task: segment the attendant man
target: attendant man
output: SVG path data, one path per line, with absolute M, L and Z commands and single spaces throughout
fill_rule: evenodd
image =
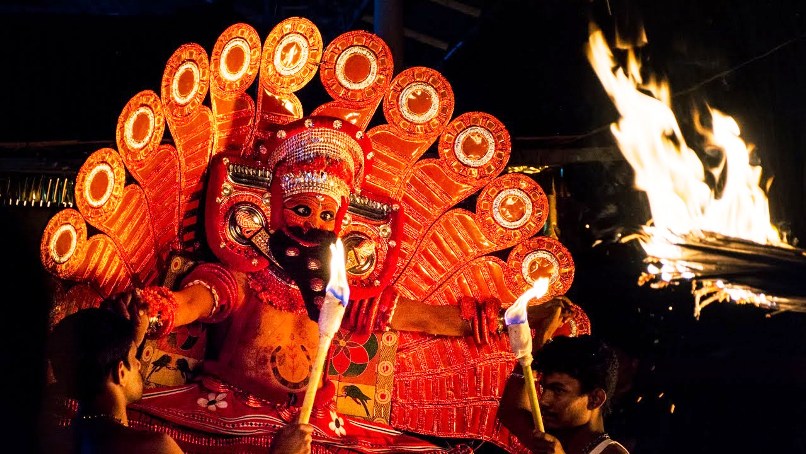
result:
M 138 298 L 133 294 L 125 294 L 104 303 L 106 308 L 87 308 L 67 316 L 55 326 L 50 339 L 50 360 L 57 383 L 66 396 L 78 400 L 78 412 L 69 427 L 46 431 L 41 447 L 43 453 L 154 453 L 177 454 L 184 452 L 168 434 L 129 427 L 126 409 L 128 405 L 142 399 L 143 383 L 137 351 L 146 333 L 147 321 L 143 311 L 136 309 L 127 314 L 129 319 L 114 311 L 141 306 L 137 302 L 130 304 L 130 298 Z M 270 454 L 304 454 L 310 452 L 312 426 L 305 424 L 288 424 L 277 436 L 269 450 Z
M 107 309 L 87 308 L 67 316 L 56 325 L 51 335 L 49 349 L 51 365 L 57 385 L 68 397 L 78 400 L 78 412 L 67 429 L 49 431 L 43 443 L 43 452 L 91 453 L 183 453 L 176 442 L 169 435 L 129 427 L 126 406 L 142 397 L 143 381 L 140 371 L 140 362 L 136 356 L 137 350 L 144 337 L 147 326 L 147 319 L 137 312 L 131 320 Z
M 609 437 L 604 428 L 604 415 L 607 411 L 616 385 L 618 361 L 614 351 L 601 341 L 589 335 L 577 337 L 557 337 L 539 350 L 533 363 L 539 377 L 541 388 L 539 403 L 546 432 L 538 432 L 533 425 L 530 406 L 522 377 L 513 374 L 506 385 L 499 413 L 502 423 L 515 434 L 535 453 L 570 454 L 628 454 L 627 450 L 619 443 Z

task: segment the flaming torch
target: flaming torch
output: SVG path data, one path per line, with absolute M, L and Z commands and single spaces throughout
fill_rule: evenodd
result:
M 301 408 L 298 421 L 303 424 L 309 423 L 315 396 L 320 383 L 326 358 L 333 338 L 341 323 L 349 297 L 350 292 L 346 274 L 344 246 L 340 238 L 334 244 L 330 245 L 331 256 L 330 265 L 330 279 L 326 288 L 326 296 L 321 308 L 318 321 L 319 333 L 319 343 L 316 357 L 312 366 L 311 377 Z
M 537 396 L 531 365 L 533 360 L 532 353 L 532 338 L 527 316 L 527 306 L 529 301 L 534 298 L 539 298 L 547 293 L 549 286 L 549 279 L 542 277 L 535 280 L 532 287 L 524 292 L 505 312 L 504 316 L 512 350 L 522 368 L 525 385 L 531 407 L 534 425 L 541 432 L 545 432 Z
M 794 248 L 782 240 L 778 231 L 771 223 L 767 196 L 759 185 L 762 168 L 752 164 L 752 148 L 741 138 L 738 124 L 729 116 L 710 108 L 711 127 L 697 123 L 697 130 L 706 144 L 706 153 L 718 164 L 705 166 L 697 153 L 688 146 L 671 107 L 671 97 L 668 82 L 654 79 L 643 80 L 638 59 L 633 49 L 629 50 L 624 68 L 617 63 L 600 29 L 593 28 L 586 51 L 589 62 L 622 118 L 610 127 L 620 150 L 635 172 L 635 186 L 646 193 L 652 214 L 652 224 L 643 225 L 639 234 L 622 237 L 622 242 L 637 238 L 647 255 L 647 268 L 638 281 L 641 285 L 648 283 L 655 289 L 690 280 L 695 301 L 695 317 L 706 304 L 716 301 L 732 301 L 739 304 L 748 303 L 768 309 L 806 311 L 806 296 L 803 292 L 802 277 L 806 271 L 806 251 Z

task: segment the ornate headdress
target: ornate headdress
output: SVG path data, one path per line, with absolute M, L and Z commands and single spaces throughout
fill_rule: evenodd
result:
M 258 145 L 258 157 L 268 156 L 267 170 L 279 184 L 280 196 L 284 198 L 300 193 L 311 192 L 328 195 L 341 204 L 349 200 L 350 194 L 360 188 L 366 167 L 372 160 L 372 148 L 371 141 L 360 128 L 348 122 L 332 117 L 313 116 L 293 122 L 276 131 L 272 136 Z

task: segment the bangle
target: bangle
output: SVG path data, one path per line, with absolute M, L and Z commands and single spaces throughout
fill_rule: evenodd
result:
M 347 308 L 343 321 L 342 326 L 352 331 L 359 333 L 370 333 L 374 331 L 388 331 L 390 328 L 391 321 L 400 296 L 394 288 L 390 286 L 383 290 L 380 295 L 363 299 L 351 300 Z
M 208 289 L 213 297 L 213 306 L 209 314 L 205 317 L 200 318 L 199 321 L 206 323 L 216 323 L 225 319 L 229 314 L 237 302 L 238 294 L 238 284 L 234 276 L 227 270 L 218 264 L 212 263 L 203 263 L 196 266 L 183 280 L 180 285 L 183 289 L 193 285 L 201 285 Z
M 478 301 L 472 297 L 463 296 L 459 298 L 460 313 L 460 317 L 469 323 L 472 331 L 475 342 L 479 345 L 485 345 L 490 343 L 490 335 L 499 335 L 504 332 L 505 327 L 501 313 L 501 303 L 497 298 L 491 297 L 486 298 L 482 301 Z
M 146 332 L 146 337 L 150 339 L 158 339 L 170 333 L 173 329 L 177 304 L 174 293 L 165 287 L 148 287 L 140 292 L 140 298 L 148 307 L 149 326 Z
M 213 297 L 213 305 L 207 317 L 208 318 L 213 318 L 218 311 L 220 307 L 220 299 L 218 293 L 214 287 L 202 280 L 197 279 L 184 284 L 182 288 L 186 288 L 195 285 L 200 285 L 204 287 L 209 291 L 210 291 Z
M 481 345 L 482 341 L 478 327 L 478 316 L 479 306 L 475 298 L 468 296 L 461 296 L 459 300 L 460 318 L 469 323 L 476 344 Z
M 490 335 L 499 335 L 503 332 L 501 312 L 501 303 L 499 299 L 494 297 L 487 297 L 483 303 L 483 309 L 478 315 L 482 318 L 479 322 L 479 326 L 484 332 L 483 337 L 486 344 L 490 343 Z
M 472 297 L 468 296 L 462 296 L 459 298 L 460 314 L 462 319 L 470 322 L 472 320 L 476 317 L 477 310 L 476 309 L 477 304 L 476 300 Z

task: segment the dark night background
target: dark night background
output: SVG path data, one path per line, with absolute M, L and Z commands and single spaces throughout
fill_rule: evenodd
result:
M 0 4 L 2 119 L 0 123 L 0 176 L 4 182 L 30 174 L 70 174 L 93 150 L 114 145 L 117 116 L 130 97 L 145 88 L 158 91 L 164 64 L 179 44 L 195 41 L 210 51 L 220 32 L 239 20 L 255 26 L 263 39 L 281 18 L 306 16 L 320 27 L 325 43 L 348 29 L 373 30 L 382 9 L 400 7 L 399 25 L 407 31 L 399 49 L 397 71 L 419 64 L 441 70 L 457 95 L 455 115 L 474 109 L 491 113 L 504 122 L 513 137 L 512 165 L 548 166 L 537 178 L 546 189 L 552 179 L 557 184 L 561 239 L 575 257 L 576 277 L 568 296 L 589 313 L 594 329 L 621 352 L 624 374 L 614 412 L 607 421 L 607 429 L 635 453 L 710 452 L 806 452 L 806 315 L 790 312 L 774 314 L 759 308 L 719 302 L 705 308 L 699 320 L 693 317 L 693 300 L 688 288 L 654 290 L 636 285 L 642 265 L 640 246 L 610 241 L 620 232 L 645 222 L 649 216 L 643 195 L 632 188 L 632 171 L 615 149 L 607 126 L 618 118 L 582 52 L 591 18 L 612 38 L 616 29 L 633 37 L 643 22 L 649 44 L 641 52 L 646 68 L 669 77 L 677 115 L 685 130 L 690 106 L 706 101 L 737 119 L 746 141 L 755 144 L 766 177 L 773 177 L 770 193 L 772 219 L 795 241 L 806 236 L 804 188 L 803 184 L 806 113 L 806 3 L 801 1 L 653 0 L 413 1 L 317 1 L 175 0 L 158 2 L 41 0 Z M 56 209 L 15 207 L 4 213 L 26 233 L 18 247 L 37 247 L 43 225 Z M 15 394 L 6 408 L 35 407 L 35 393 L 18 392 L 15 387 L 30 385 L 36 379 L 9 369 L 4 374 L 13 381 L 6 391 Z M 29 350 L 5 340 L 8 358 L 27 359 L 34 371 L 39 364 L 35 341 Z M 10 307 L 8 317 L 30 320 L 32 340 L 42 311 L 23 304 Z M 301 96 L 307 113 L 321 94 L 302 91 Z M 14 195 L 7 187 L 0 189 L 4 204 Z M 14 253 L 3 260 L 14 263 Z

